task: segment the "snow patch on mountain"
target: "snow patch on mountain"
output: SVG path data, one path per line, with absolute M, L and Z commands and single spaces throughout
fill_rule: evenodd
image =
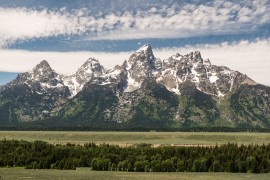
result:
M 211 83 L 215 83 L 218 79 L 218 76 L 217 78 L 216 73 L 212 74 L 209 78 L 209 79 Z
M 69 87 L 70 93 L 71 93 L 71 97 L 75 96 L 77 93 L 81 91 L 85 84 L 91 80 L 100 76 L 104 74 L 104 70 L 103 66 L 100 65 L 99 61 L 93 58 L 89 58 L 77 71 L 77 72 L 69 76 L 63 76 L 64 84 Z
M 138 82 L 134 79 L 131 77 L 130 73 L 128 73 L 127 81 L 127 85 L 125 91 L 126 92 L 131 92 L 135 90 L 140 88 L 142 83 L 143 82 Z
M 122 70 L 117 66 L 113 69 L 109 70 L 104 74 L 100 76 L 95 80 L 93 81 L 98 85 L 107 85 L 117 83 L 120 78 L 120 76 L 122 72 Z

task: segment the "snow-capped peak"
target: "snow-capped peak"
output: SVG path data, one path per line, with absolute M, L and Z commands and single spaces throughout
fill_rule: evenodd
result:
M 91 74 L 97 72 L 103 73 L 104 69 L 100 64 L 99 61 L 93 58 L 89 58 L 77 71 L 76 74 L 82 75 L 85 74 Z
M 47 61 L 45 60 L 42 61 L 33 68 L 33 69 L 29 71 L 27 71 L 32 73 L 35 72 L 42 72 L 49 71 L 53 71 L 51 67 Z
M 51 67 L 47 61 L 45 59 L 38 64 L 31 70 L 27 72 L 27 78 L 28 80 L 39 81 L 47 81 L 47 80 L 56 78 L 58 75 Z
M 39 66 L 44 67 L 50 67 L 49 63 L 45 60 L 43 60 L 35 67 L 41 67 Z
M 76 95 L 79 91 L 81 91 L 83 87 L 88 81 L 92 80 L 96 77 L 98 77 L 104 74 L 104 70 L 103 66 L 101 66 L 98 60 L 94 58 L 89 58 L 78 70 L 75 74 L 68 76 L 64 77 L 64 84 L 69 87 L 72 97 Z
M 142 52 L 148 51 L 146 52 L 152 51 L 152 48 L 150 44 L 146 44 L 144 45 L 137 50 L 136 52 L 141 52 L 144 51 Z
M 152 77 L 152 73 L 160 64 L 156 63 L 156 59 L 153 54 L 151 46 L 148 43 L 140 48 L 134 53 L 132 54 L 126 64 L 127 76 L 127 83 L 126 92 L 130 92 L 135 90 L 141 87 L 142 82 L 147 78 Z
M 132 54 L 127 62 L 127 66 L 129 70 L 132 67 L 139 66 L 140 68 L 144 67 L 150 68 L 150 69 L 155 67 L 155 58 L 153 54 L 151 46 L 148 43 L 140 48 Z
M 16 79 L 9 83 L 7 86 L 14 85 L 26 85 L 30 88 L 32 93 L 43 94 L 47 94 L 51 92 L 56 92 L 56 91 L 60 92 L 64 92 L 65 94 L 69 94 L 67 89 L 68 88 L 64 86 L 61 76 L 54 71 L 46 60 L 43 60 L 38 64 L 31 70 L 24 73 L 19 74 Z

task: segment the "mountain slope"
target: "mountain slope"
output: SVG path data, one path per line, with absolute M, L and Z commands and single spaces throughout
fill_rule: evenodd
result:
M 254 86 L 247 85 L 243 85 L 233 93 L 230 99 L 230 106 L 234 115 L 234 119 L 236 119 L 239 123 L 243 125 L 252 127 L 256 126 L 263 127 L 269 127 L 270 125 L 270 88 L 262 85 L 252 85 Z

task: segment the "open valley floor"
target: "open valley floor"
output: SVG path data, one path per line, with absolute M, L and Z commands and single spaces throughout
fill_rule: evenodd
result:
M 186 179 L 199 180 L 203 179 L 205 180 L 209 179 L 214 180 L 236 180 L 234 179 L 243 180 L 250 180 L 255 179 L 260 180 L 269 179 L 269 173 L 263 174 L 239 173 L 195 173 L 176 173 L 146 173 L 130 172 L 108 171 L 93 171 L 89 168 L 79 168 L 76 170 L 35 170 L 20 168 L 0 168 L 0 179 L 40 179 L 38 180 L 47 179 L 54 179 L 69 180 L 74 179 L 81 180 L 85 179 L 98 180 L 105 180 L 124 179 L 139 180 L 143 179 L 158 180 L 169 179 L 167 180 L 182 179 Z
M 270 143 L 270 133 L 240 132 L 110 132 L 106 131 L 102 132 L 86 131 L 0 131 L 0 140 L 6 139 L 9 140 L 15 139 L 16 140 L 20 140 L 33 141 L 38 140 L 45 141 L 52 144 L 64 144 L 68 143 L 75 144 L 83 144 L 91 142 L 98 144 L 104 143 L 109 144 L 114 144 L 122 146 L 128 146 L 134 144 L 138 144 L 143 143 L 157 145 L 180 145 L 184 146 L 197 145 L 216 145 L 227 144 L 228 142 L 247 145 L 250 144 L 257 144 L 261 145 Z

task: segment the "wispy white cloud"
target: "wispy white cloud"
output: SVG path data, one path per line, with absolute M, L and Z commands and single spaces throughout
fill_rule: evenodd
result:
M 58 10 L 17 8 L 0 8 L 0 45 L 4 46 L 10 43 L 13 43 L 19 40 L 27 40 L 35 38 L 40 38 L 63 35 L 81 35 L 90 39 L 126 39 L 149 38 L 160 38 L 185 37 L 212 34 L 235 33 L 241 33 L 254 30 L 259 26 L 270 22 L 270 4 L 269 0 L 264 0 L 256 1 L 248 0 L 228 2 L 225 0 L 217 0 L 206 4 L 197 5 L 193 4 L 186 4 L 181 7 L 175 6 L 168 7 L 163 5 L 158 9 L 153 7 L 143 11 L 139 10 L 132 12 L 113 12 L 108 14 L 96 15 L 92 15 L 90 11 L 86 9 L 73 10 L 69 11 L 64 8 Z
M 226 43 L 211 45 L 204 44 L 200 45 L 183 47 L 184 48 L 171 48 L 155 49 L 153 50 L 156 57 L 163 59 L 165 59 L 177 53 L 183 54 L 187 54 L 193 51 L 201 51 L 202 57 L 205 59 L 210 59 L 213 64 L 226 66 L 234 70 L 237 70 L 247 75 L 260 83 L 270 85 L 269 76 L 270 78 L 270 40 L 259 40 L 255 42 L 242 41 L 231 44 Z M 66 75 L 74 72 L 90 57 L 94 57 L 100 60 L 101 64 L 108 68 L 113 68 L 116 64 L 121 65 L 125 59 L 128 59 L 132 52 L 120 52 L 116 53 L 98 52 L 36 52 L 21 50 L 12 50 L 2 49 L 0 52 L 0 71 L 13 72 L 23 72 L 29 70 L 42 60 L 44 59 L 48 60 L 52 67 L 54 69 L 58 72 Z
M 269 23 L 270 19 L 267 12 L 270 10 L 270 5 L 268 0 L 264 1 L 250 1 L 245 1 L 233 2 L 219 1 L 214 1 L 211 3 L 205 5 L 201 4 L 202 5 L 187 4 L 180 8 L 180 10 L 175 10 L 178 8 L 167 7 L 165 6 L 159 10 L 151 9 L 146 12 L 141 12 L 139 11 L 133 16 L 127 13 L 120 18 L 115 16 L 111 22 L 118 21 L 125 25 L 120 28 L 109 31 L 100 32 L 100 35 L 95 37 L 90 37 L 93 39 L 127 39 L 150 38 L 161 38 L 184 37 L 206 35 L 210 34 L 241 33 L 249 32 L 256 29 L 259 26 L 265 23 Z M 106 18 L 99 21 L 106 21 Z
M 125 59 L 128 59 L 130 53 L 128 52 L 108 53 L 110 52 L 88 52 L 84 51 L 68 52 L 44 52 L 21 50 L 16 50 L 0 49 L 0 71 L 9 72 L 25 72 L 31 69 L 38 64 L 41 60 L 47 60 L 54 70 L 55 70 L 59 73 L 67 75 L 74 73 L 88 58 L 92 57 L 98 59 L 102 65 L 106 68 L 112 68 L 118 64 L 122 64 Z
M 34 38 L 41 38 L 62 35 L 66 35 L 79 34 L 85 32 L 86 28 L 85 24 L 80 18 L 85 10 L 75 11 L 71 14 L 64 9 L 60 9 L 59 11 L 51 11 L 46 9 L 40 10 L 21 8 L 0 8 L 0 45 L 4 46 L 10 43 L 20 40 L 28 40 Z

